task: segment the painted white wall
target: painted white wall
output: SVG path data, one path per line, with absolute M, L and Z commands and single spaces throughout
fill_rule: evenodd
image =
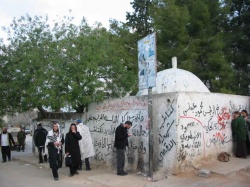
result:
M 231 125 L 232 115 L 233 111 L 240 111 L 244 109 L 249 110 L 250 102 L 248 97 L 214 93 L 215 94 L 203 93 L 194 93 L 190 94 L 186 93 L 179 93 L 177 107 L 178 105 L 178 118 L 177 124 L 178 128 L 177 137 L 178 146 L 177 151 L 177 157 L 179 165 L 183 162 L 192 165 L 198 164 L 209 159 L 216 159 L 219 152 L 224 151 L 232 154 L 233 149 Z
M 158 164 L 154 165 L 158 173 L 164 175 L 171 173 L 177 173 L 190 166 L 198 166 L 205 162 L 214 160 L 219 152 L 224 151 L 232 153 L 232 144 L 231 127 L 232 113 L 237 110 L 241 111 L 243 108 L 250 112 L 250 97 L 243 96 L 213 93 L 176 92 L 153 95 L 153 125 L 157 127 L 154 133 L 154 154 Z M 148 96 L 138 96 L 136 97 L 129 97 L 118 99 L 112 99 L 97 103 L 90 104 L 88 111 L 82 118 L 90 129 L 96 154 L 91 160 L 91 164 L 100 167 L 110 168 L 116 171 L 116 157 L 114 145 L 114 136 L 115 128 L 121 123 L 130 120 L 133 124 L 130 130 L 134 136 L 129 138 L 129 147 L 126 152 L 126 159 L 125 166 L 126 170 L 148 172 L 149 154 L 148 98 Z M 73 121 L 58 122 L 64 126 L 64 132 L 67 133 L 70 125 Z M 47 129 L 51 123 L 51 121 L 42 121 Z
M 178 94 L 174 93 L 170 93 L 166 94 L 162 94 L 154 95 L 153 100 L 153 124 L 157 126 L 158 132 L 154 134 L 155 139 L 156 137 L 158 149 L 154 148 L 154 151 L 158 152 L 157 156 L 158 158 L 158 165 L 157 169 L 164 173 L 176 173 L 177 159 L 177 134 L 178 128 L 177 124 L 178 108 L 177 104 Z
M 245 109 L 249 111 L 250 101 L 249 97 L 223 94 L 211 93 L 176 92 L 174 93 L 166 93 L 153 95 L 153 125 L 157 125 L 157 131 L 154 135 L 156 144 L 154 148 L 158 161 L 157 171 L 163 173 L 177 173 L 187 166 L 197 166 L 209 160 L 216 159 L 217 154 L 222 151 L 232 152 L 231 121 L 231 115 L 233 111 Z M 87 124 L 91 131 L 96 154 L 93 160 L 93 164 L 102 165 L 115 169 L 116 165 L 115 150 L 113 146 L 114 134 L 116 126 L 127 120 L 132 121 L 133 125 L 131 130 L 134 136 L 129 139 L 129 146 L 127 153 L 126 169 L 131 170 L 147 171 L 149 154 L 148 148 L 149 144 L 148 140 L 149 136 L 148 117 L 148 105 L 147 96 L 131 97 L 119 99 L 107 100 L 98 104 L 94 103 L 90 105 L 87 115 Z
M 128 98 L 108 100 L 100 103 L 94 103 L 90 105 L 87 115 L 87 124 L 92 134 L 93 141 L 96 153 L 93 160 L 94 163 L 99 165 L 103 165 L 103 164 L 107 167 L 116 168 L 116 156 L 114 146 L 114 138 L 115 128 L 121 123 L 123 123 L 128 120 L 132 122 L 132 128 L 129 130 L 135 135 L 129 138 L 129 147 L 127 150 L 127 158 L 129 162 L 126 162 L 126 168 L 129 170 L 135 170 L 139 168 L 142 170 L 145 170 L 146 164 L 137 164 L 139 163 L 148 162 L 148 114 L 147 110 L 148 106 L 147 97 L 128 97 Z

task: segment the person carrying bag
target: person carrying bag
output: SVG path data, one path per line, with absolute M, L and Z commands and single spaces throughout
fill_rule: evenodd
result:
M 71 167 L 72 166 L 72 162 L 71 155 L 67 155 L 69 156 L 65 156 L 65 166 L 67 167 Z
M 71 177 L 75 175 L 75 174 L 79 174 L 77 171 L 81 162 L 81 157 L 80 153 L 79 140 L 83 139 L 79 132 L 77 132 L 77 128 L 75 124 L 73 122 L 70 127 L 69 131 L 66 135 L 65 140 L 65 152 L 66 156 L 65 161 L 65 165 L 69 167 L 70 169 L 70 173 L 69 177 Z M 69 159 L 70 161 L 71 159 L 71 165 L 70 163 Z

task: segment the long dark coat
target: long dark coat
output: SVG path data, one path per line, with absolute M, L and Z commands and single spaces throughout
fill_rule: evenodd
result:
M 242 116 L 238 116 L 237 118 L 232 120 L 231 127 L 232 125 L 232 131 L 233 139 L 235 142 L 235 156 L 238 157 L 242 157 L 246 158 L 247 156 L 247 149 L 246 145 L 247 131 L 244 118 Z
M 244 118 L 242 116 L 238 116 L 237 118 L 232 120 L 231 124 L 232 128 L 232 131 L 233 139 L 234 137 L 237 142 L 237 140 L 246 141 L 247 130 L 246 127 Z
M 58 149 L 54 146 L 54 142 L 50 142 L 49 141 L 47 149 L 48 147 L 49 160 L 49 164 L 51 169 L 58 169 L 62 167 L 63 158 L 62 153 L 62 149 Z M 62 135 L 61 142 L 63 146 L 64 143 L 64 139 Z
M 127 145 L 128 147 L 128 136 L 127 129 L 122 125 L 124 124 L 120 124 L 116 129 L 115 134 L 115 142 L 114 147 L 121 149 L 124 149 Z
M 70 132 L 69 131 L 66 135 L 65 142 L 65 153 L 69 153 L 70 156 L 71 154 L 72 163 L 72 167 L 76 167 L 80 165 L 81 163 L 81 157 L 80 153 L 79 140 L 83 139 L 79 132 L 74 133 Z
M 48 131 L 42 127 L 38 127 L 35 131 L 33 136 L 33 140 L 36 146 L 37 147 L 44 146 L 46 141 L 46 137 L 48 133 Z

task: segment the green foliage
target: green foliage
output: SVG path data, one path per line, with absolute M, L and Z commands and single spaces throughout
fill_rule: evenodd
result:
M 89 27 L 84 18 L 79 26 L 72 24 L 73 18 L 67 17 L 54 23 L 54 25 L 50 26 L 48 17 L 44 18 L 37 16 L 33 18 L 27 15 L 17 20 L 14 19 L 10 28 L 5 28 L 9 35 L 9 44 L 1 44 L 1 51 L 0 86 L 2 93 L 1 110 L 2 114 L 6 113 L 23 112 L 35 107 L 42 111 L 45 108 L 50 108 L 54 111 L 59 111 L 61 108 L 69 106 L 79 112 L 83 112 L 83 110 L 89 103 L 94 102 L 101 101 L 107 97 L 120 97 L 132 91 L 136 84 L 136 75 L 126 67 L 131 63 L 130 55 L 124 46 L 120 46 L 120 41 L 118 36 L 109 32 L 99 24 L 94 28 Z
M 204 82 L 212 92 L 231 93 L 245 95 L 249 95 L 249 70 L 250 58 L 249 54 L 250 36 L 249 10 L 250 4 L 249 0 L 213 0 L 135 0 L 131 3 L 134 9 L 134 13 L 127 13 L 127 23 L 120 23 L 115 20 L 110 20 L 110 30 L 108 31 L 99 24 L 94 27 L 90 27 L 83 18 L 79 25 L 73 25 L 73 17 L 67 16 L 52 23 L 48 17 L 31 16 L 27 15 L 23 16 L 19 19 L 14 19 L 10 27 L 3 28 L 8 34 L 8 44 L 0 42 L 0 94 L 1 98 L 0 105 L 0 115 L 27 111 L 36 107 L 41 111 L 47 108 L 57 111 L 65 107 L 81 112 L 92 102 L 97 102 L 109 97 L 121 97 L 129 93 L 133 95 L 137 93 L 138 74 L 137 41 L 152 32 L 156 32 L 157 38 L 157 45 L 158 71 L 171 67 L 170 59 L 174 56 L 178 56 L 178 67 L 192 72 Z
M 225 9 L 228 10 L 228 14 L 227 19 L 224 26 L 226 29 L 225 42 L 228 47 L 226 51 L 228 61 L 232 62 L 233 68 L 236 74 L 236 77 L 233 84 L 235 92 L 240 95 L 250 95 L 249 85 L 250 79 L 249 70 L 250 59 L 250 55 L 249 51 L 250 47 L 250 0 L 240 0 L 242 1 L 234 0 L 225 0 Z
M 0 129 L 1 131 L 2 127 L 6 126 L 6 125 L 5 121 L 1 118 L 0 119 Z
M 161 69 L 171 68 L 171 63 L 170 59 L 174 56 L 178 56 L 178 64 L 179 68 L 182 68 L 192 72 L 200 78 L 208 87 L 213 92 L 220 92 L 229 93 L 233 92 L 233 88 L 231 84 L 234 79 L 234 73 L 230 62 L 226 61 L 224 37 L 224 31 L 222 28 L 222 24 L 225 19 L 225 15 L 222 10 L 220 1 L 200 0 L 193 1 L 171 0 L 154 0 L 155 13 L 153 17 L 155 30 L 157 31 L 157 43 L 158 59 L 161 63 Z
M 128 12 L 126 16 L 127 24 L 128 25 L 129 25 L 140 38 L 142 38 L 153 32 L 153 21 L 152 16 L 154 12 L 153 11 L 151 8 L 152 8 L 152 0 L 135 0 L 132 2 L 131 3 L 134 10 L 134 11 L 135 12 L 131 13 Z
M 190 16 L 188 12 L 187 6 L 176 5 L 175 0 L 170 0 L 168 1 L 155 1 L 154 6 L 155 4 L 155 12 L 154 18 L 155 22 L 155 26 L 157 33 L 157 43 L 158 59 L 161 63 L 162 67 L 158 70 L 164 69 L 171 68 L 171 59 L 173 56 L 177 56 L 180 63 L 182 60 L 182 56 L 188 56 L 190 38 L 189 38 L 186 27 L 189 25 Z
M 131 33 L 130 28 L 131 27 L 126 24 L 117 22 L 116 20 L 111 20 L 110 23 L 110 32 L 117 37 L 113 38 L 117 41 L 116 43 L 117 45 L 113 48 L 116 48 L 116 52 L 121 55 L 125 53 L 126 54 L 130 54 L 124 59 L 126 62 L 126 68 L 128 72 L 133 73 L 130 75 L 129 81 L 134 81 L 133 85 L 135 86 L 130 87 L 131 89 L 131 95 L 135 95 L 138 91 L 138 75 L 137 77 L 138 72 L 137 47 L 137 42 L 139 38 L 139 36 L 135 33 Z

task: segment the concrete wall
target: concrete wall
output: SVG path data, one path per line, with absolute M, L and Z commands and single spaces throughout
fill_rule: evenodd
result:
M 219 152 L 226 151 L 232 154 L 232 136 L 231 127 L 232 113 L 237 110 L 241 111 L 243 109 L 250 111 L 250 98 L 241 96 L 223 94 L 209 93 L 187 93 L 176 93 L 156 95 L 153 100 L 154 112 L 154 124 L 158 126 L 158 134 L 156 134 L 158 141 L 158 159 L 159 163 L 157 170 L 164 172 L 177 173 L 183 170 L 187 166 L 197 166 L 207 161 L 216 159 Z
M 232 153 L 231 120 L 231 115 L 233 111 L 245 109 L 249 111 L 250 101 L 249 97 L 211 93 L 203 93 L 180 92 L 176 93 L 170 93 L 153 95 L 153 125 L 155 126 L 154 137 L 154 170 L 160 173 L 177 173 L 183 170 L 187 166 L 196 166 L 210 160 L 216 159 L 217 153 L 224 151 Z M 94 103 L 90 105 L 86 118 L 88 122 L 87 123 L 91 131 L 96 154 L 92 162 L 94 165 L 110 167 L 115 170 L 116 165 L 115 150 L 113 146 L 114 132 L 117 125 L 128 120 L 132 121 L 133 125 L 131 130 L 134 136 L 129 138 L 129 147 L 126 152 L 127 158 L 125 166 L 127 170 L 146 172 L 148 171 L 149 146 L 148 107 L 147 95 L 141 97 L 132 97 L 108 100 L 100 103 Z
M 147 96 L 145 97 L 131 97 L 120 99 L 107 100 L 101 103 L 91 104 L 88 111 L 87 116 L 87 124 L 89 127 L 92 134 L 93 141 L 96 153 L 93 162 L 98 165 L 105 165 L 106 167 L 110 167 L 114 169 L 116 166 L 116 158 L 114 146 L 114 138 L 115 128 L 121 123 L 130 120 L 133 124 L 131 131 L 134 136 L 129 139 L 129 147 L 127 150 L 127 156 L 128 162 L 126 162 L 126 168 L 129 170 L 145 170 L 145 167 L 147 167 L 148 157 L 148 110 L 147 112 L 148 105 Z
M 154 95 L 153 100 L 153 123 L 157 128 L 154 134 L 155 143 L 154 144 L 154 152 L 156 152 L 155 159 L 157 159 L 157 163 L 154 169 L 159 170 L 164 173 L 176 173 L 177 160 L 177 156 L 178 140 L 177 142 L 178 136 L 178 106 L 177 107 L 178 99 L 178 94 L 174 93 L 164 94 Z
M 205 162 L 214 160 L 219 152 L 224 151 L 232 153 L 232 141 L 231 128 L 232 112 L 245 109 L 250 112 L 250 97 L 224 94 L 209 93 L 176 92 L 174 93 L 166 93 L 153 95 L 153 117 L 152 121 L 154 131 L 153 150 L 153 168 L 155 173 L 165 175 L 169 173 L 175 174 L 182 171 L 187 167 L 192 166 L 199 166 Z M 118 99 L 113 99 L 91 104 L 87 113 L 82 118 L 90 129 L 96 154 L 91 160 L 91 164 L 100 167 L 110 168 L 116 171 L 116 157 L 114 145 L 114 135 L 115 129 L 119 124 L 129 120 L 134 124 L 130 130 L 133 134 L 129 139 L 129 147 L 126 152 L 126 156 L 125 169 L 133 171 L 148 172 L 149 156 L 148 96 L 138 96 Z M 64 132 L 67 133 L 70 125 L 73 121 L 58 121 L 64 129 Z M 50 130 L 51 121 L 42 121 L 46 129 Z
M 231 154 L 233 150 L 232 143 L 232 134 L 231 127 L 232 113 L 235 111 L 240 111 L 244 109 L 249 110 L 250 105 L 250 101 L 249 97 L 245 97 L 232 95 L 220 94 L 209 94 L 183 94 L 179 95 L 178 102 L 179 107 L 178 118 L 179 119 L 178 124 L 179 128 L 178 129 L 178 159 L 179 163 L 183 160 L 183 156 L 186 156 L 185 160 L 186 160 L 192 164 L 195 164 L 203 159 L 211 157 L 215 159 L 218 153 L 222 151 L 226 151 Z

